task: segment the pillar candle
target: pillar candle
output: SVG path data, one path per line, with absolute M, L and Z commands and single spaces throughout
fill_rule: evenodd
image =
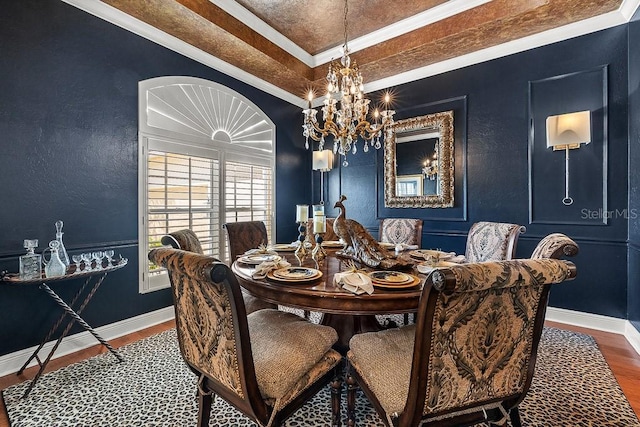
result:
M 296 222 L 298 223 L 302 223 L 307 221 L 308 217 L 308 205 L 296 205 Z
M 313 219 L 314 229 L 314 233 L 325 233 L 326 231 L 326 216 L 322 215 L 314 215 Z

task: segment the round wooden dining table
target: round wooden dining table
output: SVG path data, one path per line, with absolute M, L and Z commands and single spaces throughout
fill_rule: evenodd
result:
M 413 288 L 392 290 L 375 287 L 372 294 L 365 293 L 358 295 L 343 289 L 332 281 L 334 274 L 349 269 L 349 260 L 336 256 L 336 250 L 326 248 L 327 256 L 318 266 L 309 256 L 301 266 L 315 268 L 322 272 L 322 276 L 314 281 L 282 282 L 269 279 L 256 279 L 251 276 L 256 267 L 236 261 L 231 267 L 241 286 L 251 295 L 268 302 L 322 313 L 321 324 L 333 327 L 337 332 L 339 338 L 335 348 L 343 354 L 347 351 L 350 338 L 357 333 L 375 331 L 383 329 L 375 317 L 376 314 L 390 314 L 414 312 L 417 310 L 422 287 L 425 277 L 414 271 L 406 271 L 420 278 L 420 283 Z M 292 252 L 278 252 L 294 266 L 299 264 Z

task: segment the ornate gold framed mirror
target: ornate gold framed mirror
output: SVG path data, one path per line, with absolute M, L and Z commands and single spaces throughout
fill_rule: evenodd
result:
M 385 207 L 398 208 L 420 208 L 424 207 L 439 208 L 454 207 L 454 139 L 453 110 L 396 121 L 385 133 L 384 154 Z

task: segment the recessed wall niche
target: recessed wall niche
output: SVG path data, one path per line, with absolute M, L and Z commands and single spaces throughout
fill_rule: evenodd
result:
M 546 224 L 600 225 L 606 225 L 608 221 L 607 208 L 607 65 L 597 68 L 566 74 L 529 82 L 529 223 Z M 570 149 L 568 157 L 569 171 L 567 180 L 566 150 L 553 150 L 547 143 L 547 117 L 586 110 L 590 111 L 590 124 L 591 128 L 590 143 L 581 145 L 576 149 Z M 568 193 L 573 202 L 570 204 L 562 203 Z

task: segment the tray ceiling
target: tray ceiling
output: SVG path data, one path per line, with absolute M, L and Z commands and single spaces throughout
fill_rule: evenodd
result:
M 637 7 L 639 0 L 410 0 L 399 2 L 376 0 L 349 0 L 348 29 L 349 46 L 362 71 L 367 91 L 379 89 L 518 51 L 627 22 Z M 199 52 L 186 55 L 194 57 L 202 54 L 242 71 L 240 79 L 292 102 L 301 103 L 305 93 L 311 88 L 322 94 L 328 62 L 333 58 L 339 58 L 344 37 L 343 19 L 344 2 L 336 0 L 209 0 L 63 0 L 149 38 L 154 39 L 149 30 L 137 31 L 134 27 L 139 24 L 168 36 L 174 47 L 176 38 L 189 52 L 194 48 Z

